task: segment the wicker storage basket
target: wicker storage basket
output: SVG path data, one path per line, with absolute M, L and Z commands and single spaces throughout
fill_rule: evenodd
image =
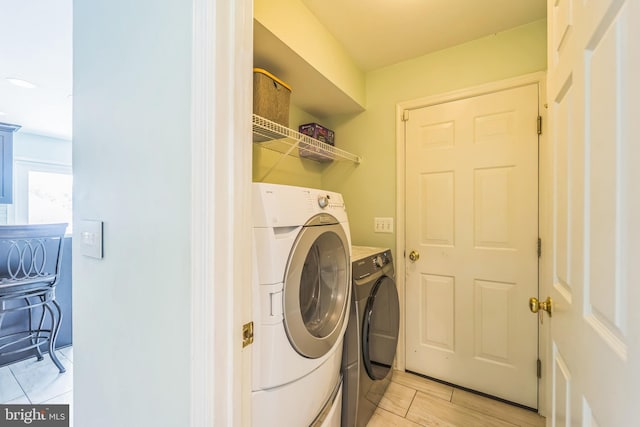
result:
M 254 68 L 253 87 L 253 113 L 282 125 L 288 128 L 289 122 L 289 111 L 291 88 L 285 83 L 264 69 Z

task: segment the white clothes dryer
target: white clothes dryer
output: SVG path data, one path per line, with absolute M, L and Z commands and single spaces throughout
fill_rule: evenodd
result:
M 321 190 L 264 183 L 253 183 L 253 244 L 254 249 L 253 310 L 254 330 L 252 388 L 252 417 L 254 426 L 339 426 L 341 413 L 341 362 L 344 333 L 347 325 L 351 293 L 351 250 L 349 226 L 344 201 L 340 194 Z

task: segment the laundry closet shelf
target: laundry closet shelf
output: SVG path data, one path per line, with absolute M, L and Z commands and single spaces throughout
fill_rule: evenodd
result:
M 362 159 L 358 156 L 325 143 L 298 132 L 289 128 L 255 114 L 253 116 L 253 142 L 260 146 L 283 154 L 310 159 L 304 155 L 313 156 L 311 159 L 319 162 L 325 162 L 334 160 L 341 161 L 348 161 L 359 164 Z

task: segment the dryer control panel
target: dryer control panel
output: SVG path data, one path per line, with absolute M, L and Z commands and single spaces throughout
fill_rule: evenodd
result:
M 392 257 L 391 250 L 387 249 L 377 253 L 367 255 L 361 258 L 356 259 L 355 255 L 352 264 L 352 276 L 353 280 L 359 280 L 378 273 L 382 271 L 387 265 L 392 269 Z M 391 274 L 384 272 L 388 275 L 393 275 L 393 270 Z

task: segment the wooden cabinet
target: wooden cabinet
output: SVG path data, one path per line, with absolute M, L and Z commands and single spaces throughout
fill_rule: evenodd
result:
M 8 204 L 12 203 L 13 166 L 13 133 L 20 129 L 20 126 L 11 124 L 0 123 L 0 204 Z

